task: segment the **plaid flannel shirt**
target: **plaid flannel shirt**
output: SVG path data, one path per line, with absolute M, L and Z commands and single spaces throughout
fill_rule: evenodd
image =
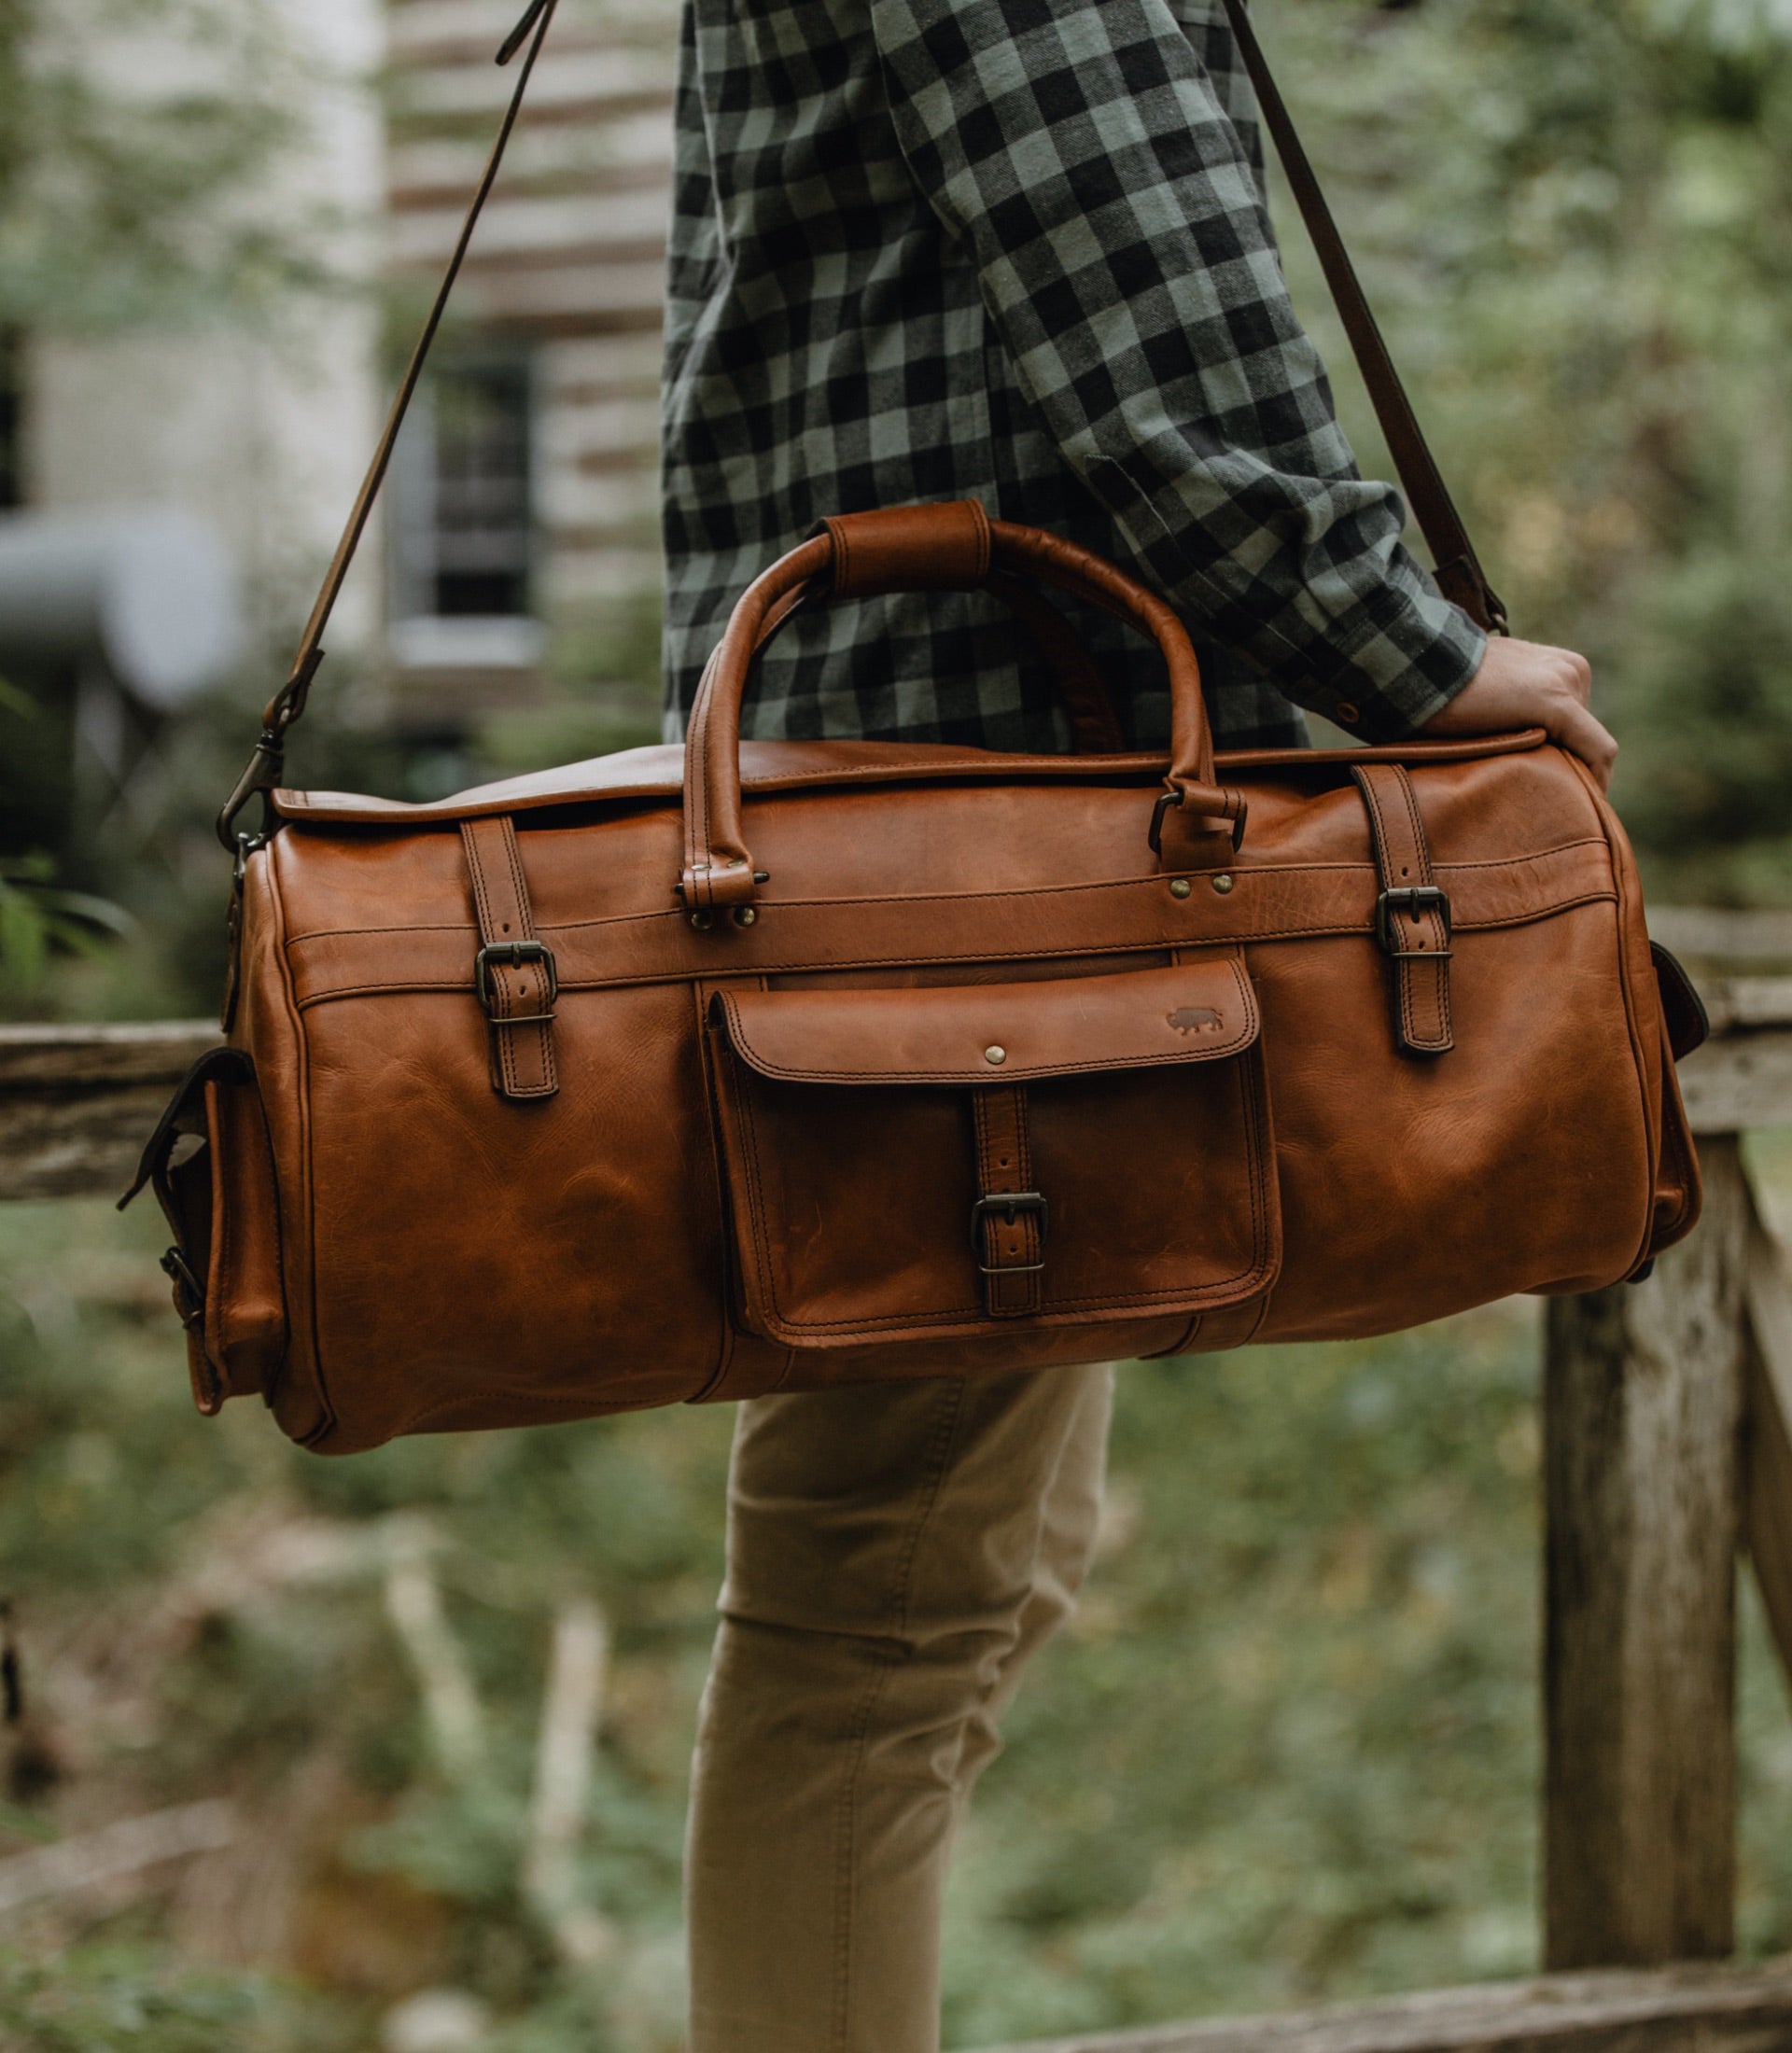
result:
M 1298 705 L 1319 709 L 1365 740 L 1405 737 L 1469 681 L 1485 640 L 1401 547 L 1404 509 L 1391 486 L 1363 481 L 1337 420 L 1324 371 L 1290 303 L 1267 215 L 1254 104 L 1217 0 L 683 0 L 663 412 L 667 734 L 676 738 L 730 608 L 747 583 L 826 513 L 973 496 L 995 517 L 1043 526 L 1130 567 L 1177 606 L 1199 646 L 1216 736 L 1232 747 L 1304 741 Z M 1062 749 L 1069 732 L 1041 662 L 984 594 L 902 594 L 795 615 L 763 661 L 742 729 L 759 736 L 901 738 L 1016 749 Z M 1161 661 L 1103 615 L 1068 607 L 1118 692 L 1136 746 L 1162 747 L 1169 725 Z

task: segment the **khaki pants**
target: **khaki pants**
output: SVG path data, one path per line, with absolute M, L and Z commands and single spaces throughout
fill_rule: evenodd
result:
M 685 1870 L 692 1974 L 691 2053 L 934 2053 L 939 2044 L 940 1900 L 952 1838 L 974 1779 L 999 1750 L 996 1724 L 1028 1659 L 1070 1613 L 1092 1554 L 1103 1475 L 1113 1370 L 1101 1364 L 995 1378 L 959 1378 L 763 1399 L 741 1405 L 733 1460 L 723 1615 L 700 1717 Z

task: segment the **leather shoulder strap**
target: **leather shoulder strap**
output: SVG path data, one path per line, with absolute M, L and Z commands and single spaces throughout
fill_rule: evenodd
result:
M 1464 526 L 1424 436 L 1347 250 L 1336 220 L 1259 45 L 1243 0 L 1222 0 L 1242 60 L 1332 293 L 1413 512 L 1433 556 L 1439 588 L 1484 628 L 1505 632 L 1505 608 L 1488 584 Z
M 240 857 L 242 849 L 234 822 L 249 800 L 274 788 L 284 772 L 284 735 L 302 714 L 309 690 L 323 658 L 323 637 L 387 472 L 398 440 L 483 208 L 494 186 L 559 0 L 529 0 L 525 12 L 497 52 L 497 63 L 507 66 L 526 43 L 527 49 L 488 159 L 475 189 L 449 261 L 391 407 L 385 425 L 302 634 L 289 676 L 263 711 L 262 732 L 256 752 L 218 818 L 217 834 L 227 849 Z

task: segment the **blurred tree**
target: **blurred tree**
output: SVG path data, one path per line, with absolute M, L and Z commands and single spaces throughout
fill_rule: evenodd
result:
M 273 324 L 297 294 L 329 283 L 323 212 L 265 201 L 282 153 L 300 141 L 315 62 L 289 33 L 275 0 L 0 0 L 0 510 L 25 498 L 21 424 L 30 403 L 25 340 L 192 325 L 223 317 Z M 35 1011 L 58 1003 L 40 972 L 45 953 L 87 952 L 96 927 L 54 888 L 43 820 L 60 816 L 54 786 L 63 779 L 70 707 L 38 683 L 13 677 L 0 691 L 0 817 L 14 830 L 0 845 L 21 858 L 0 895 L 0 1010 Z M 123 886 L 90 862 L 82 880 Z M 188 1003 L 173 991 L 152 995 L 157 1007 Z M 140 880 L 166 900 L 167 879 Z
M 269 307 L 290 286 L 318 282 L 319 265 L 289 220 L 269 221 L 251 200 L 273 160 L 297 134 L 306 63 L 269 0 L 0 0 L 0 329 L 110 328 L 217 311 Z
M 1659 887 L 1711 899 L 1761 899 L 1792 894 L 1792 594 L 1785 578 L 1792 412 L 1785 369 L 1792 338 L 1792 11 L 1779 0 L 1621 0 L 1595 8 L 1562 0 L 1426 0 L 1396 7 L 1328 0 L 1319 7 L 1265 7 L 1363 266 L 1519 633 L 1581 645 L 1594 658 L 1603 710 L 1626 745 L 1616 792 Z

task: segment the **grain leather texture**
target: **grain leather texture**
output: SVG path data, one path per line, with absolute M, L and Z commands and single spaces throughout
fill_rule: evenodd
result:
M 1620 825 L 1583 768 L 1535 733 L 1364 751 L 1211 756 L 1193 653 L 1175 617 L 1118 570 L 1003 523 L 987 523 L 988 574 L 1097 594 L 1160 642 L 1177 687 L 1173 753 L 1027 758 L 875 743 L 739 743 L 736 717 L 769 607 L 838 576 L 833 533 L 807 541 L 749 590 L 718 655 L 686 751 L 649 748 L 415 807 L 346 794 L 278 793 L 279 831 L 246 859 L 234 1040 L 258 1119 L 211 1118 L 212 1222 L 230 1221 L 231 1257 L 210 1284 L 203 1332 L 231 1355 L 219 1392 L 255 1383 L 295 1440 L 344 1453 L 411 1432 L 541 1422 L 693 1399 L 1389 1331 L 1520 1291 L 1582 1291 L 1616 1282 L 1693 1224 L 1699 1190 L 1633 862 Z M 497 902 L 478 903 L 462 826 L 482 820 L 481 849 L 514 845 L 533 939 L 553 961 L 552 1096 L 507 1093 L 473 967 Z M 965 579 L 978 569 L 978 523 L 959 511 L 910 508 L 846 530 L 849 580 Z M 1146 837 L 1163 800 L 1161 855 Z

